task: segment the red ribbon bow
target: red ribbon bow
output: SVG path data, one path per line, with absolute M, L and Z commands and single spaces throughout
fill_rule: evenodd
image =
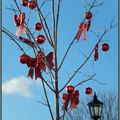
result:
M 25 13 L 21 13 L 18 17 L 15 13 L 14 18 L 15 25 L 19 28 L 17 28 L 16 35 L 19 35 L 20 31 L 23 35 L 25 30 L 23 29 L 26 27 L 24 27 Z
M 70 104 L 70 106 L 71 110 L 75 108 L 76 108 L 76 107 L 79 103 L 79 91 L 77 90 L 75 91 L 74 91 L 71 93 L 66 94 L 66 93 L 63 94 L 62 99 L 64 100 L 64 104 L 62 110 L 63 110 L 67 111 L 69 102 Z
M 47 67 L 51 70 L 54 65 L 52 61 L 53 59 L 53 52 L 51 52 L 46 56 L 46 60 L 45 57 L 42 51 L 39 51 L 37 55 L 36 54 L 36 58 L 29 58 L 28 62 L 26 63 L 29 68 L 30 68 L 28 73 L 28 77 L 31 77 L 33 80 L 34 71 L 35 73 L 35 79 L 42 77 L 41 76 L 41 72 L 46 70 L 46 66 L 49 66 Z

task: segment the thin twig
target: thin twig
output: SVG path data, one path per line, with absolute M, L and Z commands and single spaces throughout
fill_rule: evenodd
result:
M 73 87 L 76 87 L 92 79 L 93 79 L 93 77 L 97 74 L 95 74 L 93 75 L 87 79 L 80 82 L 76 85 Z
M 9 36 L 10 39 L 13 40 L 23 53 L 26 54 L 26 52 L 24 50 L 15 39 L 16 38 L 12 38 L 14 37 L 12 36 L 4 30 L 2 28 L 2 32 L 3 32 L 8 36 Z
M 42 83 L 44 92 L 46 100 L 50 113 L 52 120 L 54 120 L 53 114 L 52 113 L 51 106 L 50 106 L 47 94 L 46 87 L 45 86 L 43 77 L 41 77 L 42 81 L 41 79 Z
M 37 103 L 39 103 L 43 105 L 48 107 L 48 104 L 44 103 L 40 101 L 37 101 Z
M 88 6 L 91 7 L 91 4 L 86 1 L 87 0 L 82 0 L 83 3 Z M 93 6 L 93 7 L 97 7 L 102 5 L 104 2 L 104 1 L 100 3 L 95 5 L 95 2 Z

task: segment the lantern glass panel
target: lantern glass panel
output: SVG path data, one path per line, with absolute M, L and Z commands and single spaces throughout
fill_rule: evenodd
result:
M 95 116 L 99 116 L 99 106 L 95 106 L 94 109 L 94 114 Z
M 100 105 L 99 108 L 99 115 L 101 115 L 102 111 L 102 105 Z
M 94 108 L 95 107 L 91 106 L 88 108 L 90 109 L 90 113 L 93 118 L 94 115 Z

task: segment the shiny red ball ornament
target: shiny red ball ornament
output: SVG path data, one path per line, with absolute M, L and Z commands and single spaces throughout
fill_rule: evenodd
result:
M 30 57 L 28 55 L 24 54 L 20 56 L 19 60 L 22 64 L 26 64 L 28 61 Z
M 85 92 L 88 96 L 89 95 L 92 93 L 92 89 L 89 87 L 88 86 L 85 90 Z
M 30 1 L 28 5 L 29 7 L 29 8 L 33 9 L 36 8 L 36 2 L 34 1 Z
M 71 85 L 67 86 L 67 89 L 66 89 L 68 93 L 71 93 L 75 90 L 73 86 Z
M 107 43 L 103 43 L 101 47 L 101 49 L 105 52 L 109 50 L 109 45 Z
M 28 0 L 23 0 L 21 3 L 22 6 L 27 7 L 29 2 Z
M 91 19 L 92 17 L 92 13 L 89 11 L 85 13 L 84 16 L 86 19 Z
M 38 35 L 36 39 L 36 42 L 39 44 L 43 44 L 45 41 L 45 37 L 42 35 Z
M 38 31 L 42 29 L 42 24 L 40 23 L 36 23 L 35 25 L 35 29 L 38 30 Z

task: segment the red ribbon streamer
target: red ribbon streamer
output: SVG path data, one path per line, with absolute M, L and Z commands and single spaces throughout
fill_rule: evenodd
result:
M 70 103 L 70 106 L 71 110 L 75 108 L 76 108 L 76 107 L 79 103 L 79 91 L 77 90 L 75 91 L 74 91 L 71 93 L 66 94 L 64 93 L 62 97 L 63 100 L 65 101 L 63 106 L 62 109 L 63 110 L 67 111 L 69 103 Z

